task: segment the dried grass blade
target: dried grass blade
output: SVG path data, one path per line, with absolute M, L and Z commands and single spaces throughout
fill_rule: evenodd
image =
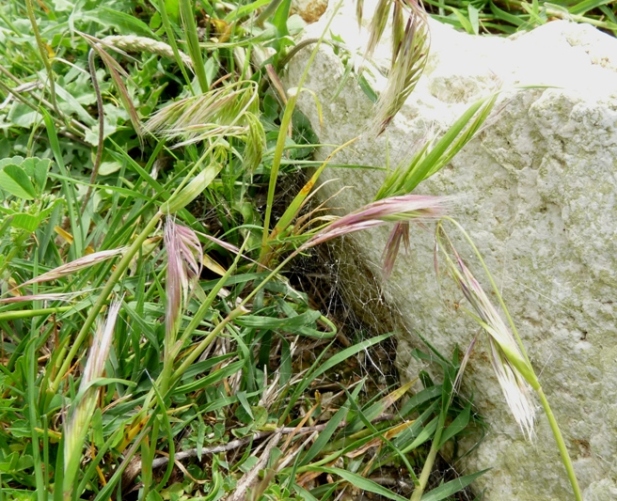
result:
M 225 501 L 244 501 L 250 488 L 256 484 L 260 472 L 264 469 L 270 458 L 270 453 L 278 444 L 282 436 L 282 431 L 278 430 L 270 439 L 259 459 L 251 469 L 238 480 L 235 490 L 230 495 L 225 498 Z
M 54 280 L 66 276 L 82 269 L 90 267 L 112 258 L 123 254 L 128 249 L 126 247 L 115 249 L 96 252 L 82 257 L 54 269 L 30 280 L 24 283 L 20 286 L 26 286 L 31 284 L 44 282 Z
M 95 409 L 100 389 L 91 385 L 94 381 L 102 377 L 111 346 L 115 326 L 122 302 L 118 300 L 113 302 L 110 306 L 107 319 L 96 331 L 85 368 L 80 382 L 77 406 L 70 410 L 70 416 L 67 422 L 63 436 L 64 440 L 64 481 L 63 485 L 64 499 L 71 499 L 74 483 L 81 462 L 84 443 L 91 419 Z
M 83 294 L 87 291 L 77 291 L 79 292 L 65 293 L 59 293 L 37 294 L 20 296 L 8 298 L 0 299 L 0 304 L 11 304 L 20 302 L 37 301 L 69 301 L 75 297 L 79 295 Z
M 81 34 L 101 59 L 107 68 L 118 92 L 121 100 L 129 116 L 131 122 L 138 135 L 141 136 L 142 130 L 141 121 L 124 82 L 122 76 L 128 78 L 129 76 L 113 57 L 110 56 L 102 47 L 100 40 L 94 37 L 82 33 Z

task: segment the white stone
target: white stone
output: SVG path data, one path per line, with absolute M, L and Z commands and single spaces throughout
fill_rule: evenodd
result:
M 486 128 L 441 173 L 419 186 L 417 192 L 454 196 L 451 214 L 466 228 L 480 249 L 499 284 L 563 432 L 587 501 L 617 499 L 617 174 L 617 41 L 589 26 L 557 21 L 511 38 L 473 37 L 432 22 L 432 49 L 426 71 L 414 93 L 383 136 L 377 139 L 365 135 L 332 162 L 386 167 L 408 157 L 425 139 L 444 131 L 475 100 L 501 88 L 503 92 Z M 479 328 L 453 306 L 462 296 L 445 278 L 437 279 L 433 267 L 433 234 L 417 227 L 412 229 L 410 255 L 401 257 L 389 281 L 383 284 L 381 297 L 389 313 L 383 317 L 384 304 L 370 312 L 378 293 L 375 285 L 379 278 L 381 257 L 388 230 L 358 234 L 348 240 L 346 263 L 362 262 L 363 272 L 352 272 L 348 290 L 360 313 L 380 326 L 390 325 L 400 329 L 398 366 L 407 377 L 416 377 L 418 366 L 409 359 L 410 348 L 421 344 L 413 332 L 420 332 L 448 356 L 457 343 L 464 349 Z M 535 442 L 526 442 L 509 413 L 487 357 L 486 340 L 481 336 L 466 375 L 465 390 L 474 392 L 475 403 L 491 427 L 478 449 L 459 466 L 465 472 L 494 468 L 475 483 L 489 501 L 525 501 L 574 499 L 545 417 L 540 413 Z M 322 104 L 323 121 L 321 126 L 312 93 L 303 92 L 298 103 L 324 144 L 341 144 L 368 129 L 374 108 L 352 77 L 336 97 L 345 67 L 330 47 L 322 44 L 304 86 L 314 92 Z M 324 200 L 344 186 L 350 186 L 329 203 L 346 213 L 372 200 L 383 178 L 383 170 L 329 169 L 324 172 L 322 180 L 339 179 L 326 185 L 320 195 Z M 359 47 L 367 36 L 357 30 L 353 2 L 346 1 L 329 28 L 330 32 Z M 312 47 L 302 51 L 290 62 L 286 83 L 297 87 Z M 309 26 L 306 37 L 319 36 L 333 11 L 332 5 L 318 24 Z M 461 246 L 463 256 L 486 284 L 469 249 Z M 378 50 L 378 67 L 387 67 L 388 46 Z M 549 85 L 554 87 L 513 91 L 514 85 Z M 323 159 L 330 150 L 323 147 L 318 156 Z

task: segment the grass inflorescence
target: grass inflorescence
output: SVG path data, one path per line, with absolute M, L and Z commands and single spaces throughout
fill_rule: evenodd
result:
M 344 329 L 319 299 L 286 278 L 293 259 L 309 256 L 315 246 L 355 231 L 388 224 L 395 226 L 384 253 L 386 276 L 414 222 L 440 219 L 447 210 L 442 199 L 411 194 L 418 184 L 444 166 L 468 141 L 492 110 L 494 95 L 473 105 L 443 138 L 429 145 L 388 177 L 372 203 L 338 219 L 309 204 L 320 174 L 328 163 L 311 160 L 317 139 L 294 104 L 301 89 L 285 90 L 278 75 L 293 43 L 288 1 L 213 4 L 188 1 L 10 2 L 0 15 L 0 117 L 3 133 L 0 143 L 0 394 L 0 495 L 2 499 L 76 500 L 159 499 L 352 499 L 368 492 L 376 499 L 406 499 L 430 490 L 430 499 L 465 499 L 464 489 L 483 471 L 460 477 L 431 477 L 438 450 L 447 442 L 453 443 L 476 422 L 470 402 L 457 394 L 460 354 L 445 358 L 431 349 L 414 356 L 434 362 L 443 374 L 438 383 L 422 372 L 413 397 L 407 394 L 413 384 L 378 377 L 370 355 L 393 342 L 392 333 Z M 377 112 L 378 133 L 384 129 L 415 86 L 426 61 L 429 37 L 425 13 L 420 3 L 383 2 L 383 16 L 394 3 L 395 15 L 392 79 Z M 470 2 L 467 19 L 445 4 L 428 2 L 428 11 L 475 26 Z M 598 3 L 589 19 L 610 29 L 614 21 Z M 375 42 L 383 33 L 385 19 L 373 23 Z M 315 168 L 305 177 L 298 175 L 305 166 Z M 531 23 L 533 11 L 518 17 Z M 480 15 L 478 26 L 493 26 Z

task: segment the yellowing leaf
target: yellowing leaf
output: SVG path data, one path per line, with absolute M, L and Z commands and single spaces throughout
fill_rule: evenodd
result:
M 209 255 L 204 254 L 203 259 L 203 265 L 208 269 L 214 273 L 220 276 L 225 275 L 226 271 L 220 264 L 208 256 Z
M 66 243 L 72 244 L 74 240 L 72 235 L 68 232 L 59 226 L 55 225 L 54 230 Z

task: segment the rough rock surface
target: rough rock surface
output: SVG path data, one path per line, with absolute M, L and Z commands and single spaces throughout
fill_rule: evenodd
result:
M 427 69 L 417 88 L 385 134 L 377 139 L 365 135 L 333 162 L 384 167 L 408 157 L 424 140 L 445 130 L 474 101 L 498 89 L 505 89 L 485 129 L 440 173 L 416 191 L 454 196 L 451 213 L 466 228 L 480 249 L 501 288 L 562 429 L 587 501 L 617 500 L 617 41 L 589 26 L 557 21 L 509 39 L 472 37 L 432 22 L 432 47 Z M 445 278 L 436 278 L 433 266 L 433 233 L 416 227 L 411 233 L 412 251 L 400 260 L 378 296 L 379 265 L 388 230 L 363 233 L 350 238 L 342 260 L 349 268 L 349 295 L 367 319 L 399 328 L 399 368 L 410 377 L 417 376 L 417 367 L 410 359 L 411 346 L 419 346 L 418 331 L 447 355 L 457 343 L 464 349 L 479 328 L 455 307 L 461 296 Z M 481 337 L 470 362 L 465 389 L 474 393 L 476 405 L 491 425 L 487 436 L 474 453 L 462 461 L 463 471 L 493 468 L 475 484 L 488 501 L 572 500 L 571 491 L 545 416 L 539 412 L 535 442 L 526 442 L 510 415 L 487 358 L 486 343 Z M 345 72 L 343 63 L 330 47 L 322 45 L 304 86 L 317 94 L 324 111 L 321 126 L 312 94 L 303 92 L 298 105 L 310 119 L 322 143 L 341 144 L 368 129 L 374 108 L 352 77 L 338 93 Z M 371 200 L 383 178 L 383 170 L 328 168 L 321 180 L 339 179 L 326 185 L 320 195 L 325 199 L 348 185 L 330 204 L 348 212 Z M 358 32 L 353 5 L 345 5 L 331 24 L 330 32 L 357 46 L 367 36 Z M 299 53 L 290 63 L 286 82 L 290 88 L 297 84 L 310 56 L 310 48 Z M 307 37 L 319 36 L 332 9 L 318 23 L 308 28 Z M 514 85 L 545 85 L 554 87 L 512 90 Z M 462 246 L 464 257 L 474 264 L 472 253 Z

